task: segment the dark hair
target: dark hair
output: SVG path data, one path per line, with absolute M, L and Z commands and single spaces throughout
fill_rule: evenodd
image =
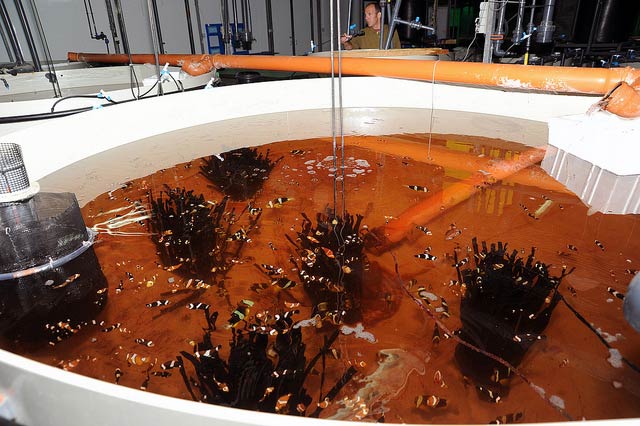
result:
M 381 13 L 381 8 L 379 2 L 371 2 L 365 5 L 365 9 L 370 6 L 373 5 L 375 7 L 376 11 L 376 13 Z

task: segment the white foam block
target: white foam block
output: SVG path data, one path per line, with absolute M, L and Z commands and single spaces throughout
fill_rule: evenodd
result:
M 640 133 L 640 119 L 624 119 L 605 112 L 599 112 L 589 115 L 582 114 L 549 119 L 549 145 L 542 166 L 548 173 L 576 194 L 594 212 L 619 214 L 640 213 Z

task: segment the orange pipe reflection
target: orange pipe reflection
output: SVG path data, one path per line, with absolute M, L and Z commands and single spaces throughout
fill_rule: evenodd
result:
M 368 247 L 376 251 L 382 252 L 401 241 L 416 224 L 424 224 L 446 211 L 464 201 L 480 190 L 487 187 L 493 182 L 505 179 L 542 160 L 545 153 L 544 149 L 533 148 L 524 152 L 515 160 L 508 161 L 504 160 L 492 162 L 484 172 L 490 172 L 490 183 L 484 173 L 478 172 L 474 173 L 466 179 L 455 183 L 434 194 L 425 200 L 410 207 L 400 214 L 396 219 L 383 226 L 371 230 L 367 240 Z

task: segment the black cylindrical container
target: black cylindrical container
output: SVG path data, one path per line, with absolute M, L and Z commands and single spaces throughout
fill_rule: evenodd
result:
M 251 71 L 241 71 L 236 74 L 236 80 L 238 84 L 245 84 L 258 82 L 262 80 L 262 76 L 259 72 Z
M 633 30 L 634 20 L 639 9 L 640 3 L 636 0 L 583 0 L 578 11 L 577 22 L 574 37 L 574 41 L 580 43 L 588 43 L 590 32 L 593 31 L 592 38 L 592 43 L 616 43 L 626 41 Z
M 105 304 L 107 283 L 92 248 L 93 235 L 86 229 L 75 195 L 69 193 L 39 193 L 27 200 L 0 204 L 0 276 L 0 334 L 15 339 L 33 340 L 49 333 L 46 325 L 62 321 L 79 323 L 91 319 Z

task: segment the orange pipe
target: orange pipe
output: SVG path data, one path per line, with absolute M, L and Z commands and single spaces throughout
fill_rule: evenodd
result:
M 441 191 L 402 212 L 396 219 L 383 226 L 371 230 L 371 235 L 368 239 L 368 248 L 381 252 L 398 243 L 411 231 L 416 224 L 423 225 L 444 212 L 462 202 L 488 185 L 482 173 L 474 173 L 468 178 L 445 188 Z M 517 160 L 507 161 L 497 161 L 492 164 L 487 171 L 497 180 L 502 180 L 519 171 L 541 161 L 545 153 L 544 149 L 533 148 L 522 153 Z
M 467 63 L 451 61 L 440 61 L 364 58 L 342 58 L 342 73 L 346 75 L 381 76 L 427 81 L 432 81 L 525 90 L 538 90 L 563 93 L 606 94 L 621 82 L 632 83 L 640 77 L 640 70 L 629 68 L 583 68 L 546 66 L 524 67 L 520 65 L 504 64 Z M 228 68 L 243 68 L 265 70 L 310 72 L 327 74 L 331 72 L 331 59 L 324 57 L 293 56 L 233 55 L 159 55 L 159 62 L 182 67 L 184 71 L 192 75 L 200 75 L 213 69 Z M 92 54 L 68 52 L 68 61 L 81 61 L 125 64 L 129 62 L 128 55 Z M 134 54 L 131 59 L 135 63 L 151 63 L 156 62 L 152 54 Z M 339 61 L 335 57 L 335 72 Z
M 631 84 L 623 82 L 608 95 L 604 97 L 600 103 L 603 109 L 621 117 L 628 118 L 633 118 L 640 117 L 640 78 Z

